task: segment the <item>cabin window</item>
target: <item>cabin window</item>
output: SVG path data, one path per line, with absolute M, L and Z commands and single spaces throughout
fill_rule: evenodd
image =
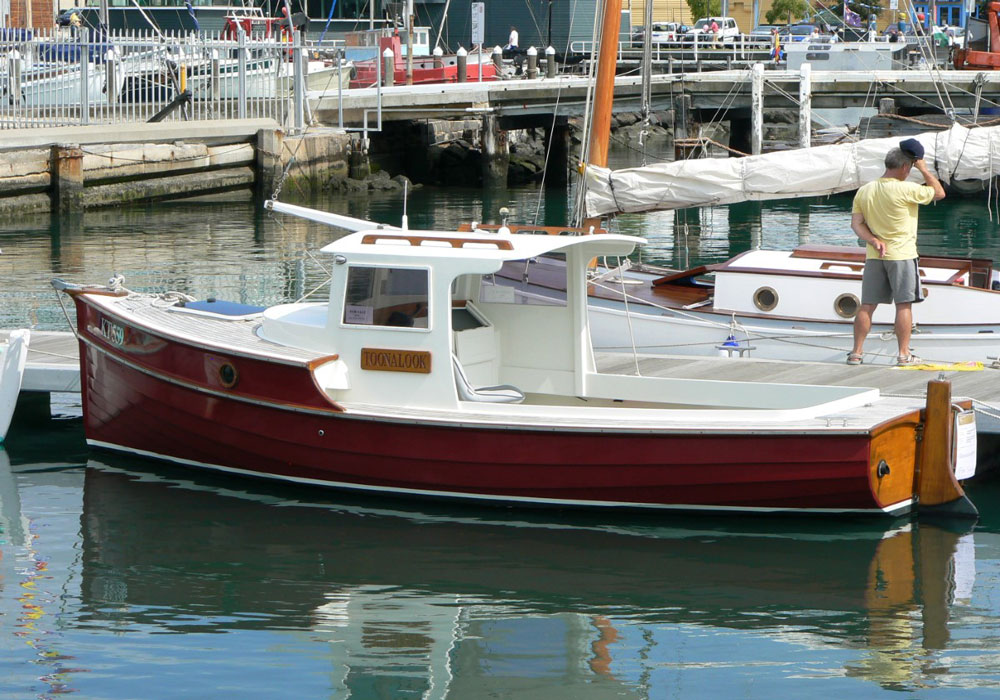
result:
M 349 325 L 377 326 L 403 328 L 429 328 L 429 321 L 429 273 L 428 269 L 351 266 L 348 271 L 347 286 L 344 309 L 343 323 Z
M 754 292 L 753 301 L 756 307 L 762 311 L 771 311 L 777 306 L 778 300 L 778 294 L 772 287 L 761 287 Z
M 860 304 L 858 297 L 850 293 L 845 293 L 838 296 L 834 302 L 834 309 L 838 316 L 847 319 L 854 318 L 859 310 Z

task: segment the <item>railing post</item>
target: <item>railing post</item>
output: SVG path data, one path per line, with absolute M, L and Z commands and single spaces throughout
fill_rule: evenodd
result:
M 238 118 L 243 119 L 247 118 L 247 57 L 246 34 L 238 21 L 237 23 L 238 53 L 238 105 L 237 114 Z M 280 51 L 277 59 L 281 61 Z
M 293 76 L 294 98 L 294 127 L 297 134 L 301 134 L 305 127 L 304 117 L 305 109 L 305 85 L 301 31 L 295 29 L 293 33 Z
M 532 45 L 527 51 L 527 79 L 533 79 L 537 78 L 538 69 L 537 68 L 537 49 Z
M 218 49 L 212 49 L 211 54 L 211 95 L 213 102 L 213 109 L 217 109 L 220 103 L 221 97 L 221 63 Z
M 498 45 L 494 47 L 492 53 L 492 59 L 498 74 L 499 75 L 502 68 L 502 48 Z
M 21 101 L 21 59 L 20 52 L 14 47 L 7 56 L 7 93 L 10 97 L 13 106 L 18 106 Z
M 118 76 L 119 68 L 119 59 L 117 51 L 112 47 L 105 52 L 105 92 L 109 108 L 117 102 L 119 85 Z
M 89 124 L 89 31 L 86 27 L 80 27 L 79 53 L 80 69 L 80 124 L 84 125 Z

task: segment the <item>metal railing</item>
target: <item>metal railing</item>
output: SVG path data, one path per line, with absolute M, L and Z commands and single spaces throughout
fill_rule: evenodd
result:
M 0 29 L 0 129 L 159 121 L 273 118 L 291 131 L 303 131 L 309 114 L 305 90 L 346 87 L 350 71 L 328 41 L 321 50 L 307 50 L 298 32 L 271 36 L 251 36 L 239 28 L 229 36 L 200 33 L 174 33 L 132 30 L 110 33 L 73 27 L 44 30 Z

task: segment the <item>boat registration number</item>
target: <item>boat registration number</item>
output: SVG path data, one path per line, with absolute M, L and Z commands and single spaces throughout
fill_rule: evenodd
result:
M 361 352 L 361 369 L 366 370 L 389 371 L 417 373 L 431 373 L 431 353 L 427 351 L 409 351 L 372 348 L 363 348 Z

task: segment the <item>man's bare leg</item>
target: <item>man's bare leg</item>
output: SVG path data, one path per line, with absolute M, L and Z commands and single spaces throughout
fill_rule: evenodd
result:
M 872 316 L 878 304 L 862 304 L 857 313 L 854 320 L 854 346 L 851 354 L 860 355 L 863 353 L 863 344 L 871 328 Z
M 909 345 L 911 336 L 912 326 L 912 303 L 897 303 L 894 328 L 898 343 L 899 350 L 898 353 L 899 357 L 907 357 L 911 354 Z

